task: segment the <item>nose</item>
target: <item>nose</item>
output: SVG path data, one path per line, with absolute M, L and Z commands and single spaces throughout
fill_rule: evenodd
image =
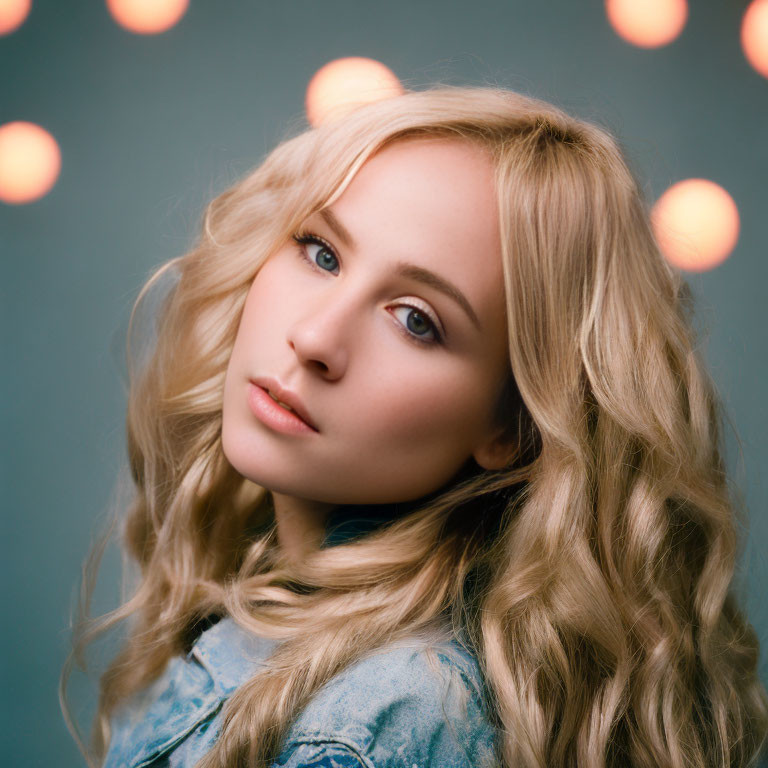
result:
M 303 365 L 314 369 L 327 379 L 334 380 L 342 376 L 348 364 L 349 356 L 349 344 L 348 333 L 355 330 L 355 309 L 350 302 L 343 302 L 336 292 L 314 306 L 312 311 L 303 313 L 300 318 L 290 325 L 287 334 L 287 342 Z

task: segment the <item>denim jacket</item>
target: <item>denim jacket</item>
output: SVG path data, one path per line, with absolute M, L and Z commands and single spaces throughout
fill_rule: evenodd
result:
M 341 672 L 320 688 L 289 728 L 273 768 L 491 768 L 494 764 L 495 733 L 488 714 L 488 705 L 477 660 L 454 635 L 429 643 L 425 640 L 400 641 L 368 655 Z M 278 641 L 255 636 L 226 616 L 201 634 L 187 655 L 173 657 L 160 677 L 116 711 L 112 719 L 112 736 L 103 768 L 191 767 L 212 748 L 222 725 L 222 707 L 229 696 L 263 666 Z M 324 546 L 339 543 L 376 524 L 373 520 L 357 521 L 329 533 Z

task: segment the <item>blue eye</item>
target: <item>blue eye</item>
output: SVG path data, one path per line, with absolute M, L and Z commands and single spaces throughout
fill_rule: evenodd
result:
M 298 234 L 293 236 L 294 241 L 299 245 L 304 246 L 312 244 L 320 246 L 319 254 L 325 254 L 317 261 L 309 258 L 306 254 L 306 250 L 304 247 L 300 248 L 300 252 L 306 259 L 315 264 L 325 271 L 331 271 L 335 268 L 331 265 L 330 269 L 327 268 L 328 263 L 332 262 L 338 265 L 338 260 L 332 247 L 325 241 L 315 235 L 307 234 L 304 235 Z
M 443 344 L 443 337 L 438 328 L 438 323 L 432 319 L 430 312 L 424 308 L 407 304 L 398 304 L 394 309 L 407 309 L 410 313 L 405 324 L 398 321 L 395 325 L 406 338 L 424 346 L 433 346 L 437 344 Z M 339 261 L 332 246 L 322 238 L 310 233 L 296 233 L 291 237 L 299 246 L 298 251 L 301 258 L 315 268 L 335 274 L 339 266 Z M 320 246 L 314 257 L 307 255 L 307 245 Z M 425 336 L 424 328 L 428 334 L 431 330 L 432 336 Z
M 429 345 L 437 343 L 442 343 L 442 338 L 435 324 L 424 311 L 417 307 L 405 304 L 396 306 L 395 311 L 400 310 L 408 310 L 408 319 L 404 325 L 398 323 L 405 333 L 418 342 L 424 344 Z M 428 334 L 430 332 L 434 335 L 428 338 L 424 334 L 424 328 Z M 406 327 L 412 330 L 406 330 Z

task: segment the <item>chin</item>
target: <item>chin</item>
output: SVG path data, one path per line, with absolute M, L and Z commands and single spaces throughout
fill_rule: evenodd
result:
M 227 438 L 227 432 L 222 432 L 222 448 L 224 455 L 231 466 L 242 476 L 252 482 L 270 491 L 282 494 L 304 498 L 315 498 L 306 494 L 311 493 L 311 489 L 298 488 L 295 481 L 300 468 L 294 466 L 275 468 L 271 468 L 268 461 L 254 455 L 253 445 L 247 446 L 245 442 Z

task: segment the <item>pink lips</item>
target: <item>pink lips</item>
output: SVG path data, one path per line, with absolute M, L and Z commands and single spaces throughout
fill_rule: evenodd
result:
M 265 389 L 252 382 L 248 382 L 248 403 L 251 410 L 263 423 L 275 430 L 287 434 L 301 434 L 318 432 L 295 413 L 281 406 L 269 395 Z

